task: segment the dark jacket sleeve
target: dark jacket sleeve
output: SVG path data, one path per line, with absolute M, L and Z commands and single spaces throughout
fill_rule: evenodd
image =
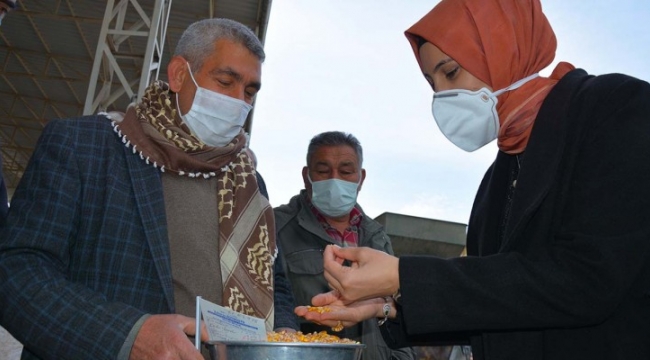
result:
M 106 208 L 107 204 L 95 204 L 83 195 L 80 168 L 80 157 L 89 156 L 87 149 L 77 149 L 79 135 L 72 127 L 66 125 L 70 120 L 53 120 L 45 127 L 12 201 L 12 207 L 5 227 L 0 230 L 0 323 L 25 346 L 25 351 L 40 358 L 99 359 L 115 358 L 132 327 L 146 313 L 123 302 L 110 300 L 102 293 L 71 279 L 69 269 L 80 266 L 79 260 L 90 258 L 97 251 L 94 240 L 78 234 L 81 204 Z M 115 217 L 121 218 L 126 212 L 113 208 Z M 84 256 L 73 256 L 73 250 L 85 249 Z M 88 278 L 96 275 L 89 270 L 82 274 Z M 106 277 L 104 283 L 109 284 L 114 278 Z
M 280 250 L 278 248 L 278 254 L 274 266 L 274 306 L 275 310 L 274 323 L 274 328 L 290 328 L 295 330 L 299 329 L 297 318 L 293 311 L 295 307 L 295 303 L 290 283 L 286 275 Z M 260 173 L 256 171 L 256 177 L 260 192 L 268 201 L 269 197 L 265 183 Z
M 4 224 L 8 209 L 8 201 L 5 183 L 2 170 L 2 157 L 0 154 L 0 228 L 2 228 Z
M 274 327 L 275 329 L 282 328 L 290 328 L 295 330 L 299 330 L 299 327 L 297 317 L 294 313 L 295 303 L 291 286 L 284 269 L 283 258 L 278 250 L 278 255 L 274 264 L 274 304 L 275 308 Z
M 256 179 L 258 183 L 258 187 L 261 194 L 268 200 L 270 200 L 269 197 L 269 196 L 264 179 L 258 171 L 256 171 Z
M 397 304 L 397 318 L 386 321 L 383 326 L 380 326 L 381 334 L 387 346 L 393 349 L 413 349 L 406 346 L 435 346 L 464 345 L 469 344 L 469 336 L 472 334 L 465 332 L 452 332 L 430 333 L 415 335 L 409 335 L 406 329 L 401 306 Z

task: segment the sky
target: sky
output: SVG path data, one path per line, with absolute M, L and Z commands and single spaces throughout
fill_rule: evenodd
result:
M 433 8 L 438 1 L 410 0 L 273 0 L 265 46 L 267 57 L 262 69 L 262 89 L 257 96 L 250 144 L 258 159 L 258 170 L 264 177 L 273 207 L 286 203 L 304 187 L 301 174 L 310 138 L 319 133 L 335 130 L 353 133 L 361 142 L 367 176 L 357 201 L 367 214 L 374 218 L 385 212 L 389 212 L 466 224 L 479 183 L 498 152 L 495 141 L 472 153 L 467 153 L 455 147 L 440 132 L 431 114 L 432 92 L 422 75 L 403 32 Z M 542 0 L 542 7 L 556 34 L 558 45 L 555 61 L 540 74 L 547 77 L 558 61 L 567 61 L 596 75 L 615 72 L 627 74 L 650 81 L 650 7 L 649 0 Z

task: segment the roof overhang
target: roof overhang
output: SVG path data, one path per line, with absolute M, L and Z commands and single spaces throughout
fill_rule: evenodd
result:
M 0 29 L 0 152 L 3 162 L 3 172 L 10 198 L 22 175 L 43 127 L 49 119 L 77 117 L 83 114 L 95 54 L 106 9 L 103 2 L 79 0 L 37 2 L 24 0 L 19 0 L 17 9 L 4 18 Z M 264 43 L 267 30 L 272 0 L 164 0 L 165 4 L 171 1 L 165 39 L 162 43 L 159 78 L 166 81 L 166 65 L 184 29 L 193 22 L 204 18 L 217 17 L 231 18 L 252 28 Z M 120 45 L 119 57 L 123 64 L 123 72 L 127 82 L 138 83 L 140 79 L 146 41 L 130 37 Z M 126 25 L 134 24 L 141 19 L 137 11 L 147 14 L 153 13 L 156 0 L 138 0 L 129 2 L 138 5 L 131 13 L 126 13 L 123 20 Z M 114 100 L 108 110 L 124 110 L 131 99 L 125 95 Z M 248 132 L 252 131 L 252 114 L 245 125 Z M 111 79 L 119 87 L 119 78 Z M 113 0 L 117 3 L 123 0 Z

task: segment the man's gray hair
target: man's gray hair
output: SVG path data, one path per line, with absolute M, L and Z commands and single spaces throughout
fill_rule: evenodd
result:
M 355 150 L 358 158 L 359 165 L 361 168 L 363 161 L 363 151 L 359 140 L 351 134 L 338 131 L 332 131 L 328 132 L 324 132 L 313 137 L 311 140 L 309 145 L 306 159 L 308 168 L 311 168 L 311 159 L 314 153 L 320 148 L 324 146 L 340 146 L 344 145 L 349 146 Z
M 237 21 L 223 18 L 214 18 L 197 21 L 190 25 L 183 33 L 179 41 L 175 50 L 175 56 L 181 56 L 189 62 L 192 68 L 192 72 L 195 72 L 202 68 L 204 62 L 207 57 L 213 54 L 215 43 L 219 40 L 226 39 L 244 46 L 262 62 L 265 60 L 265 53 L 262 45 L 258 37 L 254 34 L 252 30 Z

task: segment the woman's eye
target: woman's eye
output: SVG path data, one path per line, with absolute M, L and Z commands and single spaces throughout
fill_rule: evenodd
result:
M 449 79 L 453 79 L 457 73 L 459 69 L 459 67 L 455 67 L 449 71 L 445 73 L 446 78 Z

